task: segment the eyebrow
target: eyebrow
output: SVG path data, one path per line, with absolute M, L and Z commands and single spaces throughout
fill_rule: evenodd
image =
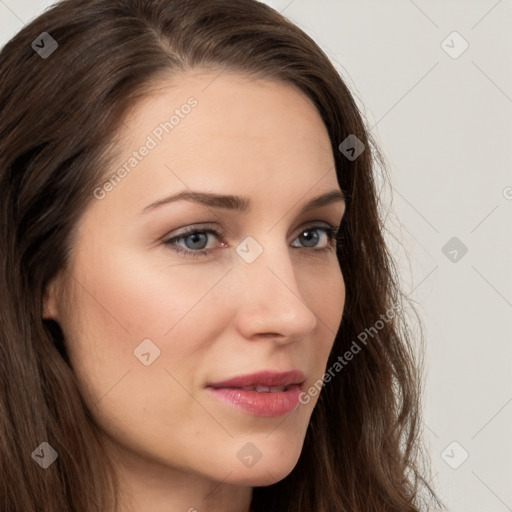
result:
M 242 196 L 226 195 L 206 192 L 192 191 L 185 191 L 163 198 L 152 203 L 139 212 L 139 215 L 148 213 L 163 205 L 182 200 L 186 200 L 209 207 L 216 208 L 221 208 L 245 213 L 251 210 L 251 201 L 246 197 Z M 300 213 L 341 201 L 346 202 L 346 197 L 341 189 L 335 189 L 313 198 L 306 203 L 302 208 Z

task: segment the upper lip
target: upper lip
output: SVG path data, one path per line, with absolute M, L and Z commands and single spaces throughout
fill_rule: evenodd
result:
M 301 385 L 305 380 L 304 374 L 299 370 L 294 369 L 286 372 L 278 372 L 269 370 L 261 371 L 254 373 L 235 377 L 221 381 L 208 384 L 208 387 L 219 388 L 241 388 L 249 386 L 257 386 L 257 385 L 270 387 L 273 386 L 287 386 L 295 384 Z

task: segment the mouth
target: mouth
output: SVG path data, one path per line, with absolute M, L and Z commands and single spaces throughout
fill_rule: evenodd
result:
M 229 406 L 254 416 L 269 417 L 277 417 L 292 412 L 299 404 L 299 398 L 305 379 L 304 374 L 297 369 L 285 372 L 264 371 L 232 378 L 218 382 L 210 383 L 206 386 L 207 390 L 220 401 Z
M 238 388 L 238 389 L 242 389 L 244 391 L 254 391 L 259 393 L 264 392 L 269 392 L 273 393 L 278 392 L 282 392 L 287 390 L 291 388 L 293 385 L 289 386 L 274 386 L 270 387 L 266 386 L 258 385 L 256 386 L 246 386 L 242 388 Z

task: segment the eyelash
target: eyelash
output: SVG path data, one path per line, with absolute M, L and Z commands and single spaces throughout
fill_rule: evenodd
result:
M 200 256 L 205 256 L 211 253 L 215 249 L 202 249 L 193 251 L 184 249 L 174 243 L 195 234 L 211 234 L 219 238 L 223 234 L 213 229 L 207 228 L 191 228 L 176 236 L 165 241 L 164 244 L 169 245 L 173 251 L 187 257 L 196 258 Z M 341 238 L 338 234 L 339 228 L 331 225 L 326 226 L 313 226 L 305 228 L 300 234 L 301 234 L 307 231 L 313 231 L 317 230 L 325 232 L 328 238 L 328 246 L 321 248 L 311 248 L 318 253 L 321 253 L 333 250 L 332 249 Z M 307 249 L 307 247 L 302 248 Z

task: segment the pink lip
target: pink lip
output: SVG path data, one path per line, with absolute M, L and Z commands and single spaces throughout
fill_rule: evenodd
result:
M 248 386 L 254 386 L 258 385 L 265 386 L 286 386 L 294 384 L 302 384 L 305 380 L 304 374 L 299 370 L 293 370 L 285 372 L 276 372 L 267 370 L 241 376 L 213 383 L 209 383 L 207 387 L 218 388 L 240 388 Z
M 255 416 L 272 417 L 279 417 L 292 411 L 298 406 L 302 385 L 305 380 L 304 374 L 299 369 L 280 373 L 270 371 L 265 371 L 237 377 L 213 383 L 207 385 L 208 391 L 221 401 Z M 282 391 L 260 391 L 262 392 L 241 389 L 248 386 L 287 387 Z

